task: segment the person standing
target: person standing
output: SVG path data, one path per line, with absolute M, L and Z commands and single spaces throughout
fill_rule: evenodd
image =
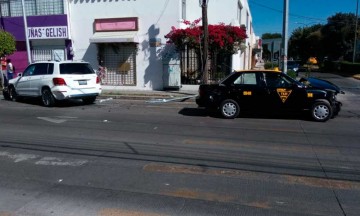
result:
M 11 59 L 7 59 L 6 61 L 7 63 L 6 67 L 7 75 L 8 80 L 13 79 L 14 69 L 14 67 L 11 61 Z
M 1 90 L 4 86 L 4 83 L 5 79 L 4 81 L 6 74 L 6 57 L 1 57 L 1 61 L 0 76 L 0 88 Z

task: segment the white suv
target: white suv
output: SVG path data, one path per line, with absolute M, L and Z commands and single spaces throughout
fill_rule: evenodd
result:
M 21 97 L 41 97 L 42 104 L 47 107 L 54 106 L 57 100 L 76 99 L 82 99 L 84 103 L 89 104 L 94 103 L 97 97 L 101 92 L 101 87 L 99 78 L 89 63 L 81 61 L 43 61 L 30 64 L 25 70 L 24 72 L 17 77 L 8 81 L 8 85 L 3 92 L 5 99 L 11 100 L 15 100 Z

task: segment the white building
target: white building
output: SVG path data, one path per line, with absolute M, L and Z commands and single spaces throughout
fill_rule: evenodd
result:
M 180 20 L 188 20 L 192 21 L 201 17 L 202 11 L 198 0 L 118 0 L 108 1 L 104 0 L 92 1 L 70 0 L 68 6 L 69 33 L 72 44 L 72 53 L 75 60 L 81 60 L 89 61 L 95 69 L 101 64 L 107 68 L 103 82 L 104 88 L 135 90 L 161 90 L 168 87 L 191 88 L 197 88 L 196 85 L 185 83 L 182 79 L 182 73 L 178 56 L 174 51 L 166 52 L 170 59 L 164 61 L 164 54 L 166 42 L 165 35 L 170 32 L 172 25 L 179 29 L 183 26 Z M 226 24 L 246 26 L 248 36 L 242 50 L 232 56 L 228 66 L 231 70 L 244 69 L 250 69 L 253 65 L 253 48 L 257 48 L 256 39 L 252 26 L 252 18 L 247 0 L 209 0 L 208 7 L 208 18 L 209 24 L 217 24 L 221 22 Z

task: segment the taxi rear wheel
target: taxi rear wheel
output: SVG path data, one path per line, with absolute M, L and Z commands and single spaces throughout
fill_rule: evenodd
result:
M 225 99 L 221 104 L 220 108 L 221 114 L 224 118 L 228 119 L 232 119 L 237 117 L 238 116 L 240 112 L 240 108 L 237 102 L 231 99 Z
M 313 120 L 320 122 L 324 122 L 328 120 L 332 117 L 333 111 L 331 105 L 326 101 L 317 101 L 319 102 L 315 102 L 311 110 L 311 116 Z

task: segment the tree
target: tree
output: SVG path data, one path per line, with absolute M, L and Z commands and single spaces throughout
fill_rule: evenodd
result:
M 354 42 L 355 26 L 356 16 L 351 13 L 338 13 L 333 16 L 329 17 L 327 23 L 321 30 L 323 37 L 324 52 L 328 54 L 329 59 L 336 59 L 343 58 L 346 60 L 351 60 L 352 56 L 353 46 Z
M 318 24 L 307 27 L 300 27 L 296 29 L 293 31 L 289 40 L 289 56 L 292 56 L 293 58 L 300 59 L 305 62 L 310 56 L 322 57 L 324 54 L 322 47 L 322 38 L 321 29 L 324 25 Z
M 5 56 L 10 55 L 16 51 L 16 42 L 14 36 L 10 33 L 3 30 L 0 30 L 0 57 L 4 57 Z
M 294 30 L 289 40 L 289 55 L 302 59 L 304 61 L 312 56 L 317 57 L 320 61 L 326 57 L 330 60 L 337 60 L 341 59 L 351 61 L 353 54 L 354 37 L 355 31 L 356 16 L 351 13 L 338 13 L 333 16 L 331 16 L 327 19 L 327 23 L 323 25 L 319 24 L 307 27 L 301 27 Z

